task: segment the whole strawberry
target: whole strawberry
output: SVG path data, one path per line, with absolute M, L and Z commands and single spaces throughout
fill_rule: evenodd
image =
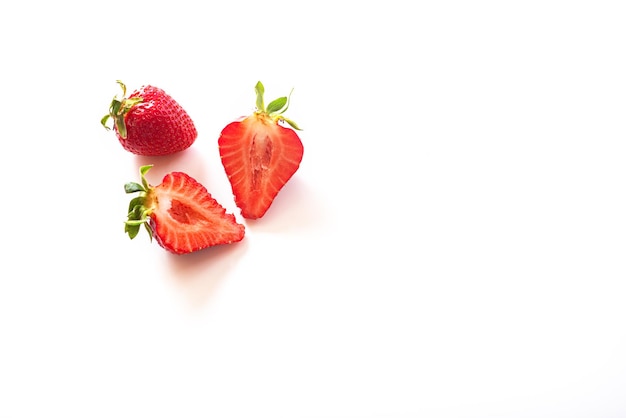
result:
M 130 201 L 128 217 L 125 223 L 125 231 L 133 240 L 143 224 L 151 237 L 155 239 L 165 249 L 176 254 L 189 253 L 213 246 L 237 242 L 243 239 L 245 232 L 244 226 L 236 222 L 234 215 L 230 214 L 209 194 L 205 187 L 187 174 L 180 172 L 167 173 L 159 185 L 151 186 L 144 177 L 152 166 L 148 165 L 140 167 L 141 183 L 130 182 L 125 185 L 126 193 L 140 193 Z
M 294 129 L 300 130 L 296 124 L 283 116 L 289 105 L 289 97 L 281 97 L 269 103 L 266 107 L 263 101 L 264 87 L 260 81 L 256 85 L 256 111 L 243 119 L 228 124 L 222 131 L 218 141 L 221 160 L 231 185 L 236 204 L 241 210 L 242 216 L 249 219 L 261 218 L 270 207 L 278 193 L 298 169 L 303 156 L 303 144 Z M 279 122 L 284 122 L 292 127 L 282 126 Z
M 192 145 L 197 137 L 197 130 L 192 120 L 185 110 L 170 96 L 161 89 L 150 85 L 143 86 L 126 97 L 126 85 L 118 80 L 123 92 L 123 98 L 114 97 L 109 108 L 109 113 L 102 118 L 101 123 L 107 129 L 111 129 L 108 125 L 109 118 L 113 120 L 113 128 L 123 148 L 132 153 L 144 156 L 159 156 L 172 154 L 186 149 Z

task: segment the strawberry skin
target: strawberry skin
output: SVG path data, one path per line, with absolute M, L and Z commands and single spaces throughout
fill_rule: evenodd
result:
M 153 238 L 165 249 L 176 254 L 184 254 L 194 252 L 208 247 L 241 241 L 245 234 L 245 226 L 236 222 L 234 215 L 230 214 L 209 194 L 205 187 L 187 174 L 180 172 L 172 172 L 165 175 L 161 183 L 156 186 L 150 186 L 145 179 L 145 173 L 153 166 L 144 166 L 140 168 L 142 183 L 126 183 L 125 188 L 127 193 L 139 192 L 139 196 L 132 199 L 129 208 L 128 220 L 125 225 L 125 231 L 133 240 L 142 224 Z
M 257 111 L 241 120 L 230 123 L 222 131 L 218 141 L 221 160 L 231 185 L 236 204 L 240 208 L 243 218 L 256 219 L 263 217 L 279 192 L 298 169 L 303 157 L 303 144 L 294 129 L 299 129 L 294 122 L 281 116 L 288 107 L 289 100 L 286 96 L 275 100 L 265 107 L 263 101 L 264 86 L 259 82 L 256 87 L 257 97 Z M 293 129 L 283 126 L 278 122 L 287 122 Z
M 133 92 L 127 97 L 120 99 L 114 98 L 110 106 L 109 113 L 102 118 L 101 123 L 105 128 L 110 129 L 107 124 L 110 117 L 114 122 L 113 128 L 119 141 L 124 149 L 136 155 L 149 156 L 159 156 L 173 154 L 185 150 L 193 144 L 197 137 L 197 132 L 194 122 L 182 106 L 163 90 L 157 87 L 146 85 Z M 126 86 L 118 80 L 123 92 L 123 96 L 126 96 Z

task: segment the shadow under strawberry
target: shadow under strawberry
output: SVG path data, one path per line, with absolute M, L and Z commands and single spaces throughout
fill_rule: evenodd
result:
M 166 174 L 175 171 L 182 171 L 202 182 L 206 175 L 206 161 L 199 151 L 192 147 L 183 151 L 169 155 L 163 156 L 135 156 L 136 172 L 143 166 L 152 165 L 151 175 L 160 178 Z
M 182 294 L 189 304 L 194 307 L 200 307 L 206 305 L 215 295 L 218 290 L 234 267 L 248 250 L 248 241 L 245 239 L 241 242 L 213 247 L 180 256 L 168 252 L 163 260 L 163 269 L 167 271 L 167 275 Z
M 298 232 L 306 230 L 316 229 L 324 225 L 325 219 L 325 211 L 321 205 L 321 199 L 316 197 L 315 193 L 308 184 L 296 176 L 287 183 L 263 217 L 258 219 L 246 219 L 246 226 L 251 229 L 260 232 L 287 232 L 291 231 Z

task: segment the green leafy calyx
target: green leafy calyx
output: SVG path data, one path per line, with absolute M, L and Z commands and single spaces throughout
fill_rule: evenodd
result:
M 101 120 L 101 124 L 108 130 L 112 129 L 107 125 L 110 118 L 113 122 L 120 136 L 125 139 L 127 136 L 127 132 L 125 120 L 126 114 L 137 104 L 143 101 L 142 97 L 126 98 L 126 87 L 124 83 L 119 80 L 116 81 L 122 89 L 122 98 L 114 97 L 109 108 L 109 113 L 104 116 Z
M 129 235 L 130 239 L 134 239 L 137 235 L 142 225 L 144 226 L 152 241 L 153 232 L 149 222 L 150 216 L 153 210 L 150 193 L 152 189 L 144 175 L 152 168 L 152 164 L 140 167 L 141 183 L 133 182 L 129 182 L 125 184 L 124 189 L 127 194 L 138 193 L 138 195 L 131 200 L 128 209 L 128 215 L 125 224 L 125 232 Z
M 301 130 L 295 122 L 287 118 L 283 114 L 288 110 L 292 90 L 288 96 L 280 97 L 272 101 L 266 106 L 264 103 L 264 87 L 260 80 L 258 81 L 255 87 L 256 97 L 256 113 L 265 115 L 277 122 L 284 122 L 290 125 L 294 129 Z

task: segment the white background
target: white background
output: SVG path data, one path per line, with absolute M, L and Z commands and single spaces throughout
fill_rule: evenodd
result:
M 626 129 L 626 14 L 620 1 L 445 1 L 413 2 L 281 1 L 271 2 L 122 1 L 94 2 L 9 2 L 0 14 L 2 145 L 2 252 L 0 268 L 0 417 L 270 417 L 274 418 L 353 417 L 577 417 L 614 418 L 626 416 Z M 261 79 L 269 101 L 294 89 L 288 115 L 303 128 L 304 158 L 300 169 L 261 220 L 246 223 L 239 215 L 218 157 L 217 138 L 225 124 L 254 110 L 254 85 Z M 244 242 L 185 256 L 169 255 L 143 233 L 131 242 L 122 230 L 128 199 L 122 184 L 138 178 L 139 165 L 156 164 L 147 178 L 156 184 L 167 171 L 182 170 L 196 178 L 247 227 Z M 196 123 L 200 136 L 190 150 L 169 158 L 139 158 L 127 153 L 99 122 L 118 90 L 117 78 L 133 89 L 143 84 L 159 85 L 183 105 Z

